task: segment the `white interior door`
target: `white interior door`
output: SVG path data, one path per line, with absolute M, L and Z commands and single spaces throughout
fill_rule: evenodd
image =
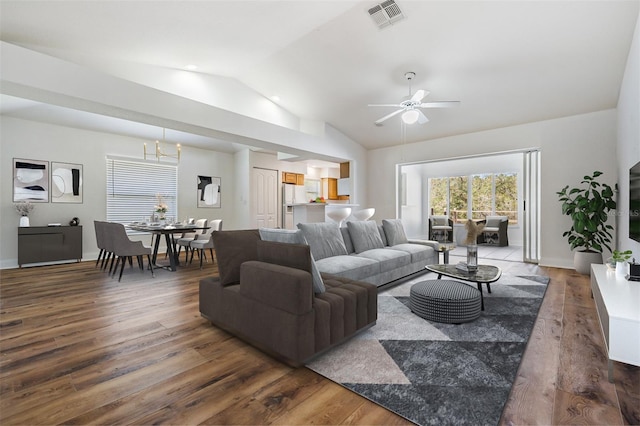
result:
M 255 219 L 255 226 L 259 228 L 262 227 L 274 228 L 278 226 L 278 216 L 277 212 L 278 200 L 278 172 L 275 170 L 254 168 L 252 173 L 253 195 L 253 207 L 255 211 L 254 217 Z

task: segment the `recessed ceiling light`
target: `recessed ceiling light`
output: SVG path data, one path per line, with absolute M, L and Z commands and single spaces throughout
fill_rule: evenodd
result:
M 279 102 L 280 101 L 280 97 L 277 95 L 273 95 L 272 97 L 271 95 L 271 100 L 275 102 Z
M 185 66 L 185 69 L 190 70 L 192 71 L 197 69 L 198 67 L 196 65 L 192 64 L 189 64 Z

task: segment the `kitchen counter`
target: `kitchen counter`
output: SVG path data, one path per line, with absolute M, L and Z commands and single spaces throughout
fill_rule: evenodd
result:
M 329 203 L 298 203 L 284 204 L 287 212 L 291 211 L 292 215 L 292 220 L 285 222 L 285 228 L 291 229 L 295 229 L 298 223 L 312 223 L 332 221 L 326 217 L 325 209 L 340 208 L 348 207 L 353 208 L 359 207 L 359 204 L 337 203 L 327 202 Z

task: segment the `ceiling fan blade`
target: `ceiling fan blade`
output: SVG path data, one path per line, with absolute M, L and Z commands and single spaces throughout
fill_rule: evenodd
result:
M 422 111 L 418 110 L 415 110 L 419 113 L 417 122 L 420 124 L 423 124 L 428 122 L 429 120 Z
M 382 122 L 404 111 L 404 109 L 399 109 L 379 119 L 374 122 L 377 125 L 382 125 Z
M 457 107 L 460 103 L 460 101 L 440 101 L 438 102 L 433 102 L 423 103 L 418 106 L 421 108 L 444 108 Z
M 396 104 L 370 104 L 367 106 L 372 107 L 391 107 L 402 108 L 403 106 L 404 105 Z
M 414 102 L 420 102 L 423 98 L 429 94 L 430 93 L 424 90 L 420 89 L 411 97 L 411 101 Z

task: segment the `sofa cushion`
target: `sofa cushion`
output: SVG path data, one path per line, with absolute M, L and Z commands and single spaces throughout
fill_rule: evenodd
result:
M 301 230 L 292 230 L 268 228 L 259 228 L 260 237 L 265 241 L 270 241 L 291 244 L 307 244 Z M 310 269 L 313 280 L 314 293 L 321 293 L 326 290 L 323 281 L 312 254 L 309 254 L 310 264 L 311 262 Z
M 347 225 L 353 244 L 356 253 L 361 253 L 367 250 L 384 247 L 379 231 L 375 222 L 373 221 L 349 221 Z
M 393 246 L 399 244 L 404 244 L 408 242 L 401 219 L 385 219 L 382 221 L 382 225 L 387 238 L 388 245 Z
M 334 275 L 354 280 L 362 280 L 377 275 L 381 271 L 379 262 L 355 255 L 344 255 L 340 256 L 334 256 L 317 261 L 317 265 L 320 272 Z
M 257 243 L 260 239 L 259 233 L 257 229 L 251 230 L 216 231 L 211 234 L 216 250 L 216 255 L 221 284 L 224 286 L 240 282 L 240 267 L 242 263 L 252 260 L 257 260 Z
M 380 268 L 382 272 L 396 269 L 411 263 L 412 257 L 410 253 L 398 250 L 390 250 L 387 248 L 381 248 L 377 249 L 371 249 L 356 255 L 358 257 L 363 257 L 374 260 L 380 263 Z
M 342 255 L 347 255 L 346 247 L 340 230 L 335 223 L 323 222 L 318 223 L 299 223 L 297 226 L 301 231 L 308 245 L 310 246 L 312 255 L 316 262 L 328 257 Z
M 413 243 L 408 243 L 406 244 L 400 244 L 392 246 L 385 248 L 391 251 L 399 251 L 410 254 L 411 259 L 411 263 L 422 262 L 425 266 L 429 263 L 433 263 L 433 258 L 435 251 L 432 247 Z M 436 262 L 437 264 L 437 257 Z

